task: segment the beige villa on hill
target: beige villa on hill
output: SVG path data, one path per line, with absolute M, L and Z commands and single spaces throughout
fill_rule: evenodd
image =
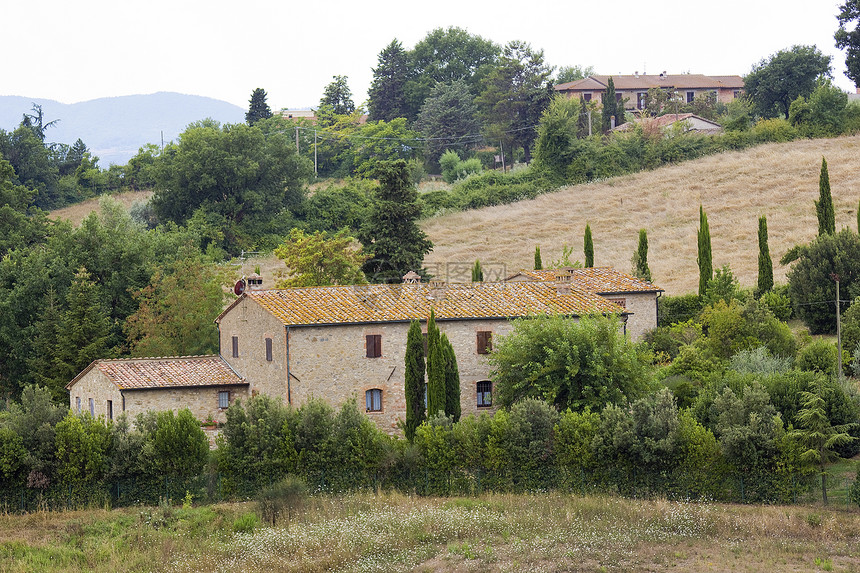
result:
M 398 432 L 398 421 L 405 417 L 404 368 L 407 332 L 412 320 L 420 320 L 424 331 L 432 308 L 440 331 L 446 333 L 454 348 L 460 370 L 462 415 L 495 409 L 487 359 L 495 337 L 512 331 L 511 319 L 544 314 L 578 317 L 594 313 L 619 315 L 626 331 L 635 339 L 656 324 L 656 301 L 660 288 L 611 269 L 561 269 L 557 271 L 522 271 L 501 282 L 450 284 L 438 282 L 420 283 L 417 274 L 409 273 L 401 284 L 273 289 L 253 288 L 244 292 L 218 316 L 220 352 L 217 356 L 96 360 L 67 385 L 72 409 L 111 419 L 125 411 L 132 417 L 144 411 L 189 408 L 198 419 L 223 422 L 228 405 L 261 393 L 298 407 L 312 397 L 323 398 L 335 407 L 355 399 L 377 426 L 390 433 Z

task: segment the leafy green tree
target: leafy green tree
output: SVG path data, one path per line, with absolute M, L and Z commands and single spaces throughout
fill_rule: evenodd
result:
M 558 94 L 552 98 L 550 103 L 541 116 L 535 148 L 534 168 L 546 172 L 550 176 L 564 182 L 567 168 L 574 159 L 574 154 L 577 148 L 573 143 L 578 138 L 579 124 L 583 102 Z
M 53 402 L 51 391 L 46 388 L 28 384 L 22 391 L 18 402 L 11 404 L 8 414 L 0 425 L 10 428 L 20 437 L 27 454 L 23 470 L 35 479 L 38 478 L 46 487 L 55 474 L 56 460 L 55 428 L 68 412 L 68 405 L 59 406 Z
M 457 153 L 452 150 L 448 150 L 443 153 L 439 159 L 439 164 L 441 169 L 443 180 L 449 183 L 454 183 L 462 179 L 465 179 L 472 175 L 476 175 L 481 173 L 482 169 L 481 163 L 479 159 L 475 157 L 462 161 Z
M 758 256 L 758 275 L 757 290 L 760 295 L 770 291 L 773 287 L 773 264 L 769 252 L 767 223 L 766 216 L 762 215 L 759 219 L 758 230 L 759 258 Z
M 751 350 L 764 345 L 772 356 L 789 357 L 794 356 L 796 344 L 790 328 L 776 318 L 764 304 L 752 299 L 743 304 L 734 299 L 729 301 L 719 300 L 706 307 L 702 312 L 701 320 L 703 329 L 708 333 L 701 342 L 712 356 L 725 360 L 743 350 Z
M 57 474 L 63 483 L 75 486 L 100 482 L 106 470 L 109 456 L 110 432 L 103 419 L 94 419 L 87 413 L 79 415 L 69 412 L 65 419 L 58 423 L 55 430 L 56 456 L 58 465 Z
M 214 321 L 224 306 L 224 285 L 228 280 L 214 265 L 195 258 L 186 258 L 156 269 L 149 285 L 134 293 L 140 307 L 127 318 L 123 330 L 127 334 L 130 351 L 133 356 L 183 356 L 215 353 L 218 349 L 218 331 Z
M 256 88 L 252 93 L 249 102 L 249 108 L 245 115 L 246 123 L 251 127 L 260 120 L 271 118 L 273 114 L 267 102 L 267 95 L 265 90 L 261 88 Z
M 572 82 L 590 76 L 594 74 L 594 70 L 593 66 L 588 66 L 575 65 L 571 66 L 563 66 L 559 68 L 555 83 L 558 84 L 562 84 Z
M 589 268 L 594 266 L 594 249 L 591 230 L 589 224 L 587 224 L 584 235 L 584 251 L 585 267 Z
M 472 269 L 472 282 L 483 282 L 484 277 L 481 265 L 479 260 L 476 260 L 475 264 Z
M 43 140 L 29 127 L 22 125 L 10 133 L 0 130 L 0 154 L 13 166 L 14 174 L 11 181 L 13 185 L 21 185 L 36 192 L 32 201 L 33 205 L 41 209 L 51 209 L 65 205 L 65 199 L 62 195 L 59 188 L 59 169 L 52 159 L 50 151 L 44 144 Z
M 754 102 L 756 113 L 765 118 L 773 118 L 782 114 L 785 118 L 789 117 L 791 103 L 800 96 L 809 96 L 815 88 L 817 79 L 822 76 L 831 77 L 831 56 L 825 55 L 814 46 L 796 45 L 788 49 L 781 50 L 753 66 L 751 72 L 744 77 L 744 92 Z
M 370 257 L 363 266 L 363 270 L 371 282 L 400 281 L 401 277 L 411 270 L 417 272 L 421 270 L 423 258 L 432 248 L 432 244 L 416 223 L 421 211 L 414 185 L 410 182 L 407 163 L 403 160 L 380 162 L 376 173 L 380 183 L 372 211 L 361 231 L 359 238 Z
M 644 229 L 640 229 L 637 249 L 633 257 L 633 275 L 639 278 L 651 282 L 651 272 L 647 261 L 648 253 L 648 244 L 647 231 Z
M 409 112 L 408 119 L 414 120 L 434 87 L 439 83 L 449 83 L 461 79 L 465 80 L 473 95 L 478 95 L 483 80 L 493 68 L 501 49 L 491 41 L 469 33 L 464 29 L 455 27 L 433 29 L 408 52 L 409 58 L 408 66 L 411 72 L 405 88 L 407 108 Z
M 32 105 L 32 114 L 24 114 L 22 119 L 21 126 L 28 128 L 42 141 L 44 142 L 46 135 L 47 128 L 51 127 L 55 127 L 60 120 L 59 119 L 45 122 L 43 110 L 41 105 L 34 103 Z
M 810 137 L 831 137 L 852 130 L 848 107 L 848 95 L 838 87 L 833 85 L 830 79 L 821 77 L 817 82 L 815 89 L 808 97 L 799 97 L 791 103 L 788 119 L 803 135 Z
M 476 102 L 481 110 L 489 137 L 494 141 L 499 140 L 512 147 L 522 147 L 525 161 L 531 161 L 531 152 L 537 133 L 535 128 L 538 124 L 542 114 L 551 101 L 553 93 L 551 78 L 552 67 L 545 64 L 543 50 L 533 50 L 529 44 L 521 41 L 512 41 L 507 44 L 498 63 L 483 82 L 483 88 Z
M 704 296 L 709 282 L 713 277 L 711 245 L 709 228 L 707 216 L 700 204 L 700 221 L 697 234 L 698 250 L 697 262 L 699 267 L 699 295 Z
M 368 93 L 368 104 L 369 120 L 374 121 L 382 120 L 390 121 L 396 118 L 408 117 L 405 98 L 405 87 L 409 76 L 408 55 L 399 40 L 395 39 L 378 54 L 377 68 L 373 68 L 373 78 Z
M 10 250 L 17 248 L 24 248 L 45 241 L 48 229 L 46 216 L 39 209 L 31 207 L 36 192 L 14 183 L 16 179 L 12 165 L 0 156 L 0 259 Z
M 801 461 L 816 467 L 821 477 L 822 497 L 823 503 L 827 505 L 826 465 L 839 458 L 836 448 L 855 440 L 848 432 L 856 423 L 851 424 L 833 425 L 827 415 L 825 400 L 822 396 L 823 388 L 819 379 L 813 392 L 806 391 L 801 393 L 802 407 L 797 416 L 800 427 L 790 432 L 790 436 L 798 440 L 805 449 L 801 454 Z
M 504 407 L 528 397 L 541 398 L 561 409 L 570 408 L 575 411 L 580 411 L 587 407 L 597 411 L 609 403 L 617 403 L 629 398 L 634 398 L 643 393 L 648 384 L 647 374 L 634 345 L 621 333 L 617 318 L 597 316 L 580 318 L 578 322 L 571 318 L 555 316 L 517 319 L 511 334 L 499 337 L 494 341 L 494 350 L 489 359 L 492 367 L 491 377 L 495 383 L 496 396 Z
M 542 270 L 543 268 L 540 250 L 540 246 L 536 245 L 535 249 L 534 262 L 534 270 Z
M 324 231 L 318 231 L 307 235 L 301 229 L 295 228 L 290 231 L 288 239 L 275 250 L 275 255 L 284 262 L 288 270 L 288 277 L 278 281 L 277 288 L 361 284 L 365 284 L 366 280 L 361 270 L 361 266 L 367 259 L 360 248 L 355 248 L 356 240 L 347 234 L 346 230 L 342 230 L 332 235 Z
M 200 423 L 186 407 L 176 414 L 171 410 L 154 413 L 152 421 L 143 424 L 145 439 L 142 453 L 153 475 L 177 479 L 187 479 L 199 475 L 208 459 L 209 451 L 208 439 L 201 428 Z
M 619 108 L 614 85 L 614 79 L 610 77 L 607 83 L 607 87 L 602 96 L 602 131 L 607 132 L 612 128 L 611 118 L 616 117 L 616 125 L 618 125 L 617 120 L 619 116 Z
M 405 359 L 405 387 L 406 415 L 404 431 L 407 441 L 413 442 L 416 429 L 425 419 L 425 363 L 423 337 L 419 321 L 412 321 L 408 332 Z
M 840 7 L 840 12 L 837 16 L 839 27 L 834 36 L 837 48 L 846 49 L 846 75 L 854 81 L 855 85 L 860 86 L 860 24 L 860 2 L 856 0 L 846 0 Z M 850 29 L 852 25 L 854 30 Z
M 320 108 L 329 108 L 331 112 L 337 115 L 348 115 L 353 113 L 356 109 L 353 101 L 351 92 L 348 86 L 348 80 L 347 76 L 337 75 L 333 77 L 333 81 L 328 84 L 320 101 Z
M 819 200 L 815 201 L 816 212 L 818 217 L 819 235 L 828 234 L 832 235 L 835 234 L 835 216 L 833 202 L 830 188 L 829 175 L 827 167 L 826 159 L 823 157 L 820 172 L 819 189 L 820 193 Z
M 461 399 L 459 370 L 454 350 L 452 345 L 445 334 L 441 334 L 441 341 L 445 364 L 445 415 L 452 417 L 455 423 L 460 420 L 461 412 Z
M 355 132 L 355 138 L 351 139 L 349 150 L 352 156 L 353 172 L 361 176 L 372 176 L 377 164 L 381 161 L 389 161 L 399 159 L 409 160 L 416 156 L 415 141 L 418 137 L 418 133 L 408 127 L 406 118 L 396 118 L 390 121 L 367 122 L 358 126 Z
M 438 161 L 441 154 L 447 150 L 463 154 L 469 149 L 474 148 L 481 140 L 481 123 L 478 116 L 478 107 L 466 81 L 461 78 L 448 83 L 437 83 L 431 90 L 420 109 L 414 125 L 425 140 L 425 152 L 427 160 L 432 164 Z
M 860 236 L 846 228 L 833 235 L 829 234 L 820 235 L 809 244 L 794 246 L 781 260 L 782 264 L 794 263 L 787 273 L 789 292 L 796 316 L 804 322 L 813 334 L 828 333 L 835 333 L 836 321 L 833 302 L 836 298 L 834 277 L 839 277 L 841 293 L 847 293 L 852 299 L 860 294 Z
M 428 419 L 441 413 L 445 413 L 447 401 L 446 382 L 446 359 L 445 350 L 442 344 L 441 335 L 435 321 L 435 313 L 431 308 L 431 314 L 428 323 L 428 334 L 427 361 L 426 365 L 428 382 L 427 387 L 427 407 Z
M 10 428 L 0 426 L 0 476 L 5 484 L 12 484 L 20 481 L 24 470 L 27 456 L 27 451 L 23 445 L 23 439 Z
M 512 405 L 509 412 L 501 410 L 493 417 L 487 442 L 488 464 L 506 479 L 504 485 L 515 491 L 525 491 L 548 488 L 551 481 L 551 474 L 545 470 L 555 465 L 555 450 L 553 446 L 553 432 L 559 421 L 559 414 L 551 405 L 537 398 L 526 398 Z

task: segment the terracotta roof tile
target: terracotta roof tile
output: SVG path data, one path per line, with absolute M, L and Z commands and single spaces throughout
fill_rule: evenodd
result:
M 219 356 L 191 356 L 187 357 L 170 357 L 96 360 L 65 387 L 70 388 L 85 374 L 93 368 L 97 368 L 121 390 L 134 389 L 180 387 L 233 385 L 248 384 Z
M 595 294 L 605 294 L 629 292 L 660 292 L 664 290 L 647 281 L 608 267 L 592 267 L 590 268 L 574 268 L 539 270 L 522 270 L 510 276 L 505 280 L 509 281 L 519 275 L 526 277 L 534 281 L 554 281 L 568 275 L 572 284 Z
M 431 284 L 406 284 L 320 287 L 253 291 L 247 292 L 241 296 L 251 298 L 286 325 L 340 324 L 399 321 L 428 318 L 432 307 L 438 320 L 455 319 L 506 318 L 548 313 L 552 314 L 581 315 L 592 313 L 622 313 L 623 309 L 592 293 L 574 286 L 568 294 L 558 294 L 555 285 L 544 282 L 530 282 L 512 283 L 495 282 L 489 283 L 447 284 L 438 286 Z M 232 305 L 218 317 L 217 322 L 231 309 Z

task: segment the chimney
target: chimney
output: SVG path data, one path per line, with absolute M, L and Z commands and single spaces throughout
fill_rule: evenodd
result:
M 639 78 L 639 74 L 638 70 L 634 72 L 634 77 L 638 79 Z
M 429 282 L 430 294 L 429 298 L 436 300 L 440 300 L 444 298 L 447 286 L 445 281 L 437 280 L 432 280 Z
M 255 272 L 248 276 L 246 280 L 247 280 L 248 290 L 263 290 L 262 281 L 262 277 Z
M 402 277 L 403 284 L 420 284 L 421 280 L 420 275 L 413 271 L 409 271 L 407 274 Z

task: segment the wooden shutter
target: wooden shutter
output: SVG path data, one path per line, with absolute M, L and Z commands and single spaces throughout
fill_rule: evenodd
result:
M 492 349 L 492 340 L 491 335 L 493 334 L 489 331 L 477 331 L 477 354 L 489 354 Z
M 265 340 L 266 352 L 266 360 L 271 362 L 273 359 L 273 343 L 272 338 L 266 336 Z
M 369 358 L 374 358 L 382 356 L 381 349 L 381 335 L 366 335 L 366 356 Z
M 235 336 L 232 336 L 232 357 L 235 357 L 234 358 L 239 356 L 239 341 L 238 336 L 233 335 Z

